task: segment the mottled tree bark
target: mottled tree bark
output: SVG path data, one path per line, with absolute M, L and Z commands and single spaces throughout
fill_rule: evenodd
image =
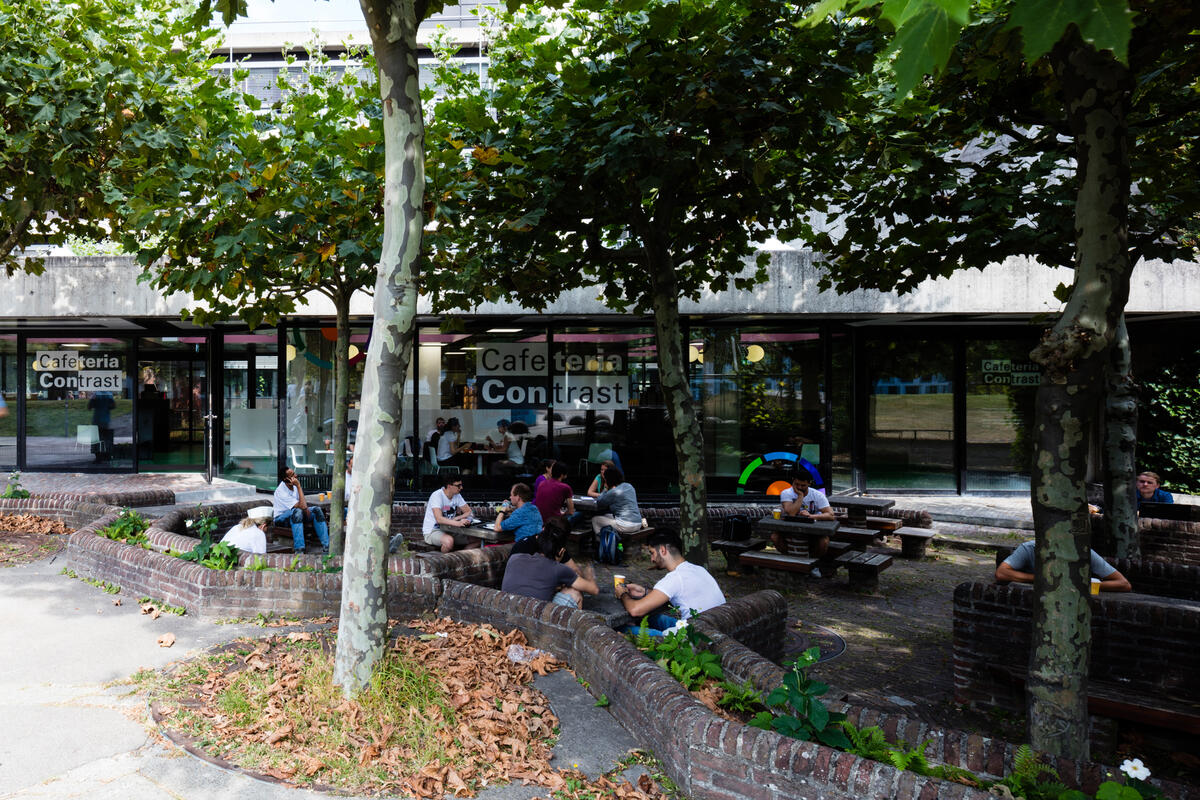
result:
M 343 517 L 346 454 L 348 439 L 347 423 L 349 390 L 349 342 L 350 338 L 349 319 L 350 294 L 340 290 L 335 297 L 337 335 L 334 356 L 334 383 L 333 438 L 332 443 L 333 455 L 330 517 L 328 521 L 330 538 L 329 551 L 331 555 L 343 555 L 344 530 Z
M 1111 351 L 1108 371 L 1105 422 L 1104 529 L 1097 549 L 1117 557 L 1136 558 L 1140 553 L 1136 513 L 1136 447 L 1137 399 L 1131 366 L 1131 348 L 1123 314 L 1120 319 Z
M 383 653 L 387 626 L 386 597 L 386 567 L 395 463 L 402 423 L 404 381 L 411 352 L 417 297 L 415 275 L 423 225 L 424 158 L 423 131 L 416 52 L 416 34 L 425 6 L 409 0 L 360 0 L 379 70 L 385 150 L 384 229 L 375 293 L 372 338 L 366 362 L 356 449 L 358 475 L 350 505 L 343 573 L 343 588 L 334 678 L 348 697 L 367 685 Z
M 678 286 L 674 266 L 668 253 L 660 252 L 652 256 L 651 276 L 659 378 L 666 405 L 674 443 L 679 476 L 680 508 L 680 531 L 687 560 L 706 567 L 708 559 L 706 491 L 704 482 L 703 435 L 689 383 L 683 346 L 678 303 Z
M 1074 288 L 1063 315 L 1030 356 L 1043 367 L 1043 381 L 1038 391 L 1035 424 L 1037 448 L 1032 478 L 1032 499 L 1037 537 L 1032 642 L 1027 680 L 1030 738 L 1034 749 L 1083 760 L 1088 757 L 1087 681 L 1090 652 L 1090 610 L 1087 591 L 1090 536 L 1085 486 L 1089 422 L 1103 397 L 1109 350 L 1128 296 L 1129 279 L 1132 267 L 1127 249 L 1129 167 L 1124 116 L 1131 84 L 1127 69 L 1108 54 L 1099 53 L 1072 32 L 1051 53 L 1077 150 L 1076 260 Z

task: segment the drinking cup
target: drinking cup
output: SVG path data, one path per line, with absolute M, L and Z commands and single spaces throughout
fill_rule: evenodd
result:
M 1098 595 L 1100 592 L 1100 585 L 1101 581 L 1096 578 L 1090 578 L 1090 594 L 1094 595 Z

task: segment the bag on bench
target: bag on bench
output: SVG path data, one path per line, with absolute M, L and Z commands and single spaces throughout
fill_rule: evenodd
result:
M 616 530 L 611 526 L 606 525 L 601 528 L 597 537 L 597 562 L 604 564 L 619 564 L 621 546 L 620 537 Z
M 722 534 L 722 539 L 732 541 L 746 541 L 751 538 L 753 529 L 749 517 L 745 515 L 737 514 L 726 518 L 723 523 Z

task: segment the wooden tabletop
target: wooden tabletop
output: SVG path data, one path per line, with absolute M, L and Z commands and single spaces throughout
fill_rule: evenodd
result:
M 460 533 L 475 538 L 490 542 L 506 543 L 513 541 L 514 535 L 505 531 L 496 532 L 491 526 L 484 523 L 478 523 L 473 525 L 462 527 L 439 524 L 439 529 L 450 534 Z

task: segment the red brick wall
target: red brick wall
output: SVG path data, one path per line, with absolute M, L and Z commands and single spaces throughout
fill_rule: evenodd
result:
M 1183 565 L 1200 567 L 1200 522 L 1193 522 L 1141 517 L 1138 525 L 1142 558 L 1148 560 L 1161 560 Z

